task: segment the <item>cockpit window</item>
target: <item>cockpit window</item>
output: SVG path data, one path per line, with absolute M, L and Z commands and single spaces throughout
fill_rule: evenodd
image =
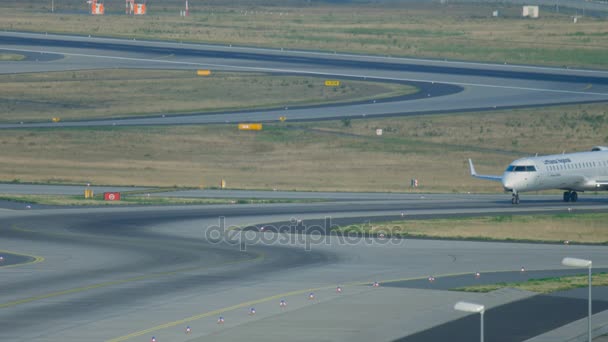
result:
M 536 170 L 535 166 L 527 165 L 522 165 L 518 166 L 510 165 L 506 170 L 506 172 L 535 172 Z

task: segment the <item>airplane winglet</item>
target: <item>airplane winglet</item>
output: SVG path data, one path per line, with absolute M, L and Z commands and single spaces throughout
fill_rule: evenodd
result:
M 489 175 L 481 175 L 477 174 L 473 163 L 471 159 L 469 157 L 469 163 L 471 176 L 478 178 L 492 181 L 496 181 L 500 182 L 502 181 L 502 177 L 501 176 Z
M 477 174 L 472 161 L 470 158 L 468 159 L 470 167 L 470 172 L 472 176 L 476 176 Z

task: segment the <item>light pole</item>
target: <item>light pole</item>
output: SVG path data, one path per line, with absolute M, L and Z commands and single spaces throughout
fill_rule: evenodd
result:
M 480 341 L 483 342 L 484 340 L 484 315 L 485 309 L 484 305 L 480 305 L 478 304 L 461 301 L 454 305 L 454 310 L 472 313 L 480 313 Z
M 592 342 L 591 326 L 592 308 L 592 261 L 583 259 L 571 258 L 567 257 L 562 260 L 562 264 L 566 266 L 583 268 L 588 267 L 588 342 Z

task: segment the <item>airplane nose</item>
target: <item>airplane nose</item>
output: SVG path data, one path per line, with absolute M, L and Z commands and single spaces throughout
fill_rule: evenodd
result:
M 507 190 L 512 190 L 515 184 L 514 180 L 512 176 L 508 174 L 507 174 L 503 176 L 503 178 L 502 183 L 504 188 Z

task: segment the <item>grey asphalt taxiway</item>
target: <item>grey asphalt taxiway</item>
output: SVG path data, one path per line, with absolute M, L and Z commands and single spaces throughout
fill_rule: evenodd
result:
M 372 217 L 389 219 L 400 216 L 399 210 L 407 207 L 407 200 L 392 207 L 383 201 L 356 202 L 216 206 L 58 209 L 17 211 L 0 208 L 0 249 L 39 258 L 40 262 L 0 269 L 0 341 L 148 341 L 154 336 L 158 341 L 309 340 L 353 341 L 364 340 L 394 340 L 438 329 L 468 336 L 460 324 L 451 329 L 449 323 L 465 317 L 450 308 L 460 299 L 483 303 L 501 312 L 499 308 L 535 298 L 533 293 L 506 290 L 485 294 L 444 291 L 446 282 L 460 274 L 473 285 L 476 281 L 472 273 L 481 271 L 482 279 L 521 279 L 520 266 L 530 273 L 549 274 L 573 273 L 559 265 L 564 256 L 592 258 L 595 266 L 608 265 L 608 250 L 603 246 L 566 245 L 427 240 L 409 240 L 288 234 L 250 231 L 238 235 L 231 228 L 297 219 L 308 223 L 328 216 L 340 220 Z M 404 286 L 404 282 L 425 282 L 429 274 L 437 278 L 430 287 Z M 437 199 L 428 201 L 425 214 L 441 213 Z M 554 325 L 536 325 L 531 331 L 537 334 L 553 329 Z M 470 211 L 488 200 L 470 203 Z M 564 203 L 554 202 L 554 206 L 566 210 Z M 370 286 L 375 280 L 382 284 L 377 288 Z M 281 299 L 286 301 L 287 307 L 278 306 Z M 344 290 L 337 294 L 337 285 Z M 608 205 L 599 201 L 596 206 Z
M 47 123 L 24 123 L 2 124 L 0 128 L 130 125 L 198 124 L 278 121 L 279 117 L 285 116 L 290 120 L 316 120 L 347 117 L 356 118 L 479 110 L 604 101 L 608 101 L 608 75 L 607 71 L 479 63 L 340 54 L 304 51 L 293 51 L 210 45 L 88 37 L 50 35 L 8 32 L 0 32 L 0 50 L 27 54 L 30 58 L 25 61 L 0 63 L 0 74 L 13 73 L 110 68 L 141 68 L 194 70 L 199 69 L 262 72 L 274 74 L 295 74 L 317 76 L 321 78 L 337 78 L 425 84 L 423 97 L 348 104 L 294 108 L 284 107 L 265 110 L 162 116 L 163 112 L 150 117 Z M 32 60 L 31 54 L 62 56 L 64 58 L 41 61 Z

